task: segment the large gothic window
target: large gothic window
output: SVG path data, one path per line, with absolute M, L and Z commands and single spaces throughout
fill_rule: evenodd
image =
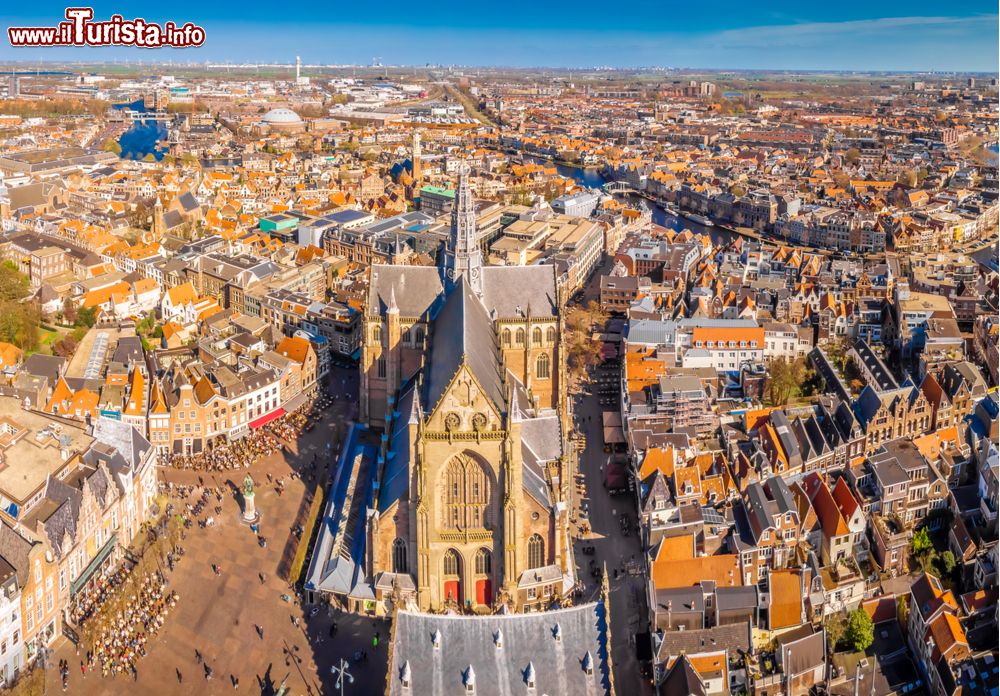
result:
M 536 367 L 536 376 L 540 379 L 548 379 L 550 376 L 550 360 L 548 355 L 543 353 L 538 357 Z
M 459 576 L 459 557 L 456 551 L 450 548 L 444 555 L 443 564 L 444 576 Z
M 554 344 L 556 341 L 556 329 L 553 327 L 549 327 L 547 330 L 547 342 L 550 344 Z
M 518 328 L 516 334 L 516 345 L 524 345 L 525 341 L 525 332 L 522 328 Z
M 482 548 L 477 551 L 475 559 L 475 573 L 479 575 L 489 575 L 491 572 L 492 558 L 491 553 L 488 549 Z
M 381 326 L 374 326 L 372 333 L 372 339 L 374 344 L 380 344 L 382 340 L 382 330 Z
M 378 378 L 382 379 L 386 378 L 386 361 L 384 356 L 380 356 L 377 360 L 377 374 Z
M 542 331 L 540 327 L 534 327 L 532 334 L 532 341 L 533 345 L 541 345 L 543 336 Z
M 505 347 L 509 347 L 511 344 L 511 333 L 509 329 L 504 329 L 502 333 L 502 345 Z
M 396 538 L 393 543 L 392 552 L 393 568 L 393 572 L 398 573 L 408 573 L 407 544 L 402 538 Z
M 538 568 L 545 565 L 544 542 L 541 536 L 537 534 L 533 534 L 529 539 L 528 544 L 528 568 Z
M 493 481 L 488 471 L 477 459 L 464 455 L 460 455 L 450 460 L 442 474 L 443 494 L 442 526 L 447 529 L 459 530 L 464 529 L 488 529 L 490 525 L 490 505 L 493 493 Z

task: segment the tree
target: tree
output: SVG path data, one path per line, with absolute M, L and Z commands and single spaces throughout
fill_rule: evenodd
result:
M 80 327 L 84 326 L 88 328 L 92 327 L 95 325 L 97 318 L 97 308 L 93 307 L 81 307 L 79 310 L 76 325 Z
M 769 367 L 769 378 L 766 391 L 769 404 L 773 406 L 782 406 L 788 403 L 791 398 L 799 394 L 801 385 L 805 382 L 806 374 L 805 362 L 800 358 L 790 361 L 782 357 L 772 361 Z
M 29 282 L 27 276 L 19 272 L 16 265 L 11 261 L 7 261 L 0 265 L 0 300 L 6 301 L 19 300 L 28 295 L 29 291 Z
M 933 548 L 933 545 L 926 527 L 922 527 L 914 533 L 911 542 L 911 550 L 914 556 L 921 556 Z
M 33 303 L 4 300 L 0 302 L 0 340 L 13 344 L 25 352 L 36 351 L 39 345 L 39 328 L 41 321 L 41 315 L 37 306 Z
M 77 347 L 77 342 L 72 335 L 67 335 L 62 339 L 54 343 L 52 347 L 53 354 L 60 357 L 68 357 L 74 353 Z
M 956 565 L 956 560 L 952 551 L 946 550 L 940 554 L 938 561 L 943 575 L 949 575 L 953 572 Z
M 829 648 L 831 652 L 835 651 L 837 647 L 841 642 L 846 632 L 847 626 L 846 616 L 842 612 L 838 612 L 829 616 L 826 620 L 824 626 L 826 633 Z
M 912 169 L 901 171 L 896 180 L 908 188 L 912 188 L 916 186 L 918 176 L 916 171 Z
M 109 138 L 103 143 L 102 150 L 113 153 L 113 154 L 120 155 L 122 151 L 122 147 L 116 140 Z
M 859 161 L 860 157 L 860 151 L 856 148 L 849 148 L 845 154 L 845 158 L 846 162 L 853 165 Z
M 874 626 L 871 618 L 863 608 L 859 607 L 848 616 L 847 626 L 844 638 L 847 645 L 855 651 L 865 651 L 874 642 Z
M 70 297 L 66 297 L 63 302 L 63 315 L 64 321 L 68 324 L 75 324 L 78 315 L 77 306 Z

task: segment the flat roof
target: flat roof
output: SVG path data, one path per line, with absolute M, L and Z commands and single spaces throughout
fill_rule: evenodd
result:
M 455 190 L 432 185 L 428 185 L 421 188 L 419 192 L 434 194 L 450 198 L 455 198 Z
M 21 505 L 44 484 L 48 476 L 61 471 L 66 465 L 61 453 L 61 440 L 71 452 L 84 453 L 94 440 L 81 428 L 55 421 L 43 415 L 22 409 L 20 399 L 12 397 L 0 397 L 0 424 L 6 420 L 24 428 L 26 432 L 15 439 L 3 452 L 4 462 L 0 469 L 0 494 Z

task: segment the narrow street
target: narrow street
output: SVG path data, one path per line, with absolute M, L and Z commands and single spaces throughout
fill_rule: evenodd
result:
M 574 513 L 577 519 L 573 533 L 580 536 L 580 523 L 587 519 L 591 532 L 576 541 L 575 554 L 579 576 L 585 584 L 585 598 L 597 597 L 601 575 L 592 576 L 592 569 L 607 569 L 611 594 L 612 654 L 616 692 L 623 694 L 648 694 L 651 689 L 646 679 L 641 676 L 636 656 L 635 635 L 647 631 L 647 614 L 641 544 L 635 526 L 636 514 L 633 493 L 610 495 L 604 484 L 604 469 L 611 454 L 604 452 L 602 417 L 604 410 L 617 410 L 616 406 L 601 406 L 594 379 L 598 375 L 617 374 L 617 369 L 599 368 L 590 376 L 590 382 L 581 385 L 580 393 L 571 396 L 577 429 L 584 434 L 586 446 L 579 456 L 579 468 L 574 486 Z M 582 303 L 598 299 L 600 276 L 610 264 L 606 263 L 595 271 L 583 293 Z M 623 532 L 621 517 L 627 515 L 629 529 L 628 536 Z M 593 546 L 593 555 L 583 554 L 583 548 Z M 638 574 L 629 574 L 627 566 L 640 569 Z M 586 514 L 581 516 L 581 505 L 586 509 Z

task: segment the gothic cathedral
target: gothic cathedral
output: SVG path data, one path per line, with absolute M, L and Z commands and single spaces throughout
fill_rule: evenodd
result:
M 374 510 L 369 510 L 367 569 L 379 599 L 415 604 L 422 610 L 457 608 L 483 612 L 505 606 L 516 611 L 549 605 L 575 586 L 567 502 L 576 458 L 569 442 L 563 364 L 561 303 L 555 268 L 549 265 L 521 267 L 484 266 L 467 168 L 462 168 L 452 214 L 450 236 L 439 267 L 373 265 L 365 317 L 361 372 L 361 418 L 373 431 L 382 432 Z

